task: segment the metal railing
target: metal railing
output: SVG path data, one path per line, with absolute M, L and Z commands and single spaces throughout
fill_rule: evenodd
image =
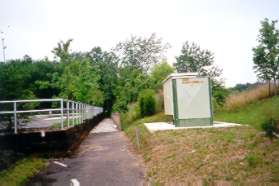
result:
M 60 117 L 60 128 L 63 130 L 66 126 L 67 128 L 83 123 L 84 120 L 90 119 L 104 111 L 101 107 L 97 107 L 82 103 L 70 100 L 62 99 L 33 99 L 31 100 L 22 100 L 4 101 L 0 101 L 0 109 L 2 104 L 12 104 L 11 110 L 6 110 L 4 111 L 0 110 L 0 115 L 6 114 L 11 114 L 13 119 L 13 125 L 14 133 L 17 134 L 19 129 L 18 122 L 18 115 L 25 113 L 43 113 L 47 112 L 49 117 L 58 116 L 58 121 Z M 52 106 L 54 102 L 56 108 L 52 108 L 25 109 L 19 108 L 19 104 L 38 103 L 42 103 L 45 102 L 50 102 Z M 54 124 L 53 122 L 50 126 Z

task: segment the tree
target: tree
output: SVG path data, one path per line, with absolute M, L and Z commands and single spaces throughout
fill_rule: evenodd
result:
M 103 105 L 103 93 L 100 89 L 98 82 L 100 78 L 99 74 L 98 74 L 96 69 L 94 69 L 90 62 L 90 58 L 81 58 L 77 57 L 71 60 L 71 62 L 64 66 L 64 69 L 62 74 L 57 81 L 58 86 L 60 87 L 61 91 L 59 96 L 61 97 L 95 105 Z
M 142 70 L 146 74 L 150 68 L 155 64 L 159 62 L 162 57 L 163 52 L 168 48 L 168 44 L 163 44 L 161 38 L 157 39 L 155 34 L 153 33 L 150 37 L 146 38 L 139 37 L 135 36 L 130 36 L 132 37 L 128 40 L 123 42 L 121 42 L 116 46 L 115 51 L 119 58 L 121 63 L 121 67 L 125 67 L 129 66 L 138 69 Z
M 118 68 L 118 78 L 117 85 L 114 91 L 116 96 L 116 101 L 113 107 L 114 110 L 119 111 L 126 111 L 129 103 L 137 101 L 137 98 L 141 90 L 148 88 L 148 83 L 149 79 L 147 74 L 143 73 L 141 70 L 132 68 L 133 67 L 126 67 L 122 68 Z
M 257 75 L 259 79 L 264 80 L 269 82 L 269 95 L 270 93 L 270 80 L 274 80 L 275 93 L 276 95 L 276 81 L 279 77 L 279 32 L 277 28 L 276 30 L 276 25 L 277 21 L 274 20 L 270 22 L 266 17 L 261 23 L 261 27 L 259 31 L 260 33 L 258 36 L 258 42 L 259 42 L 258 46 L 252 49 L 254 53 L 253 54 L 254 68 Z
M 114 53 L 110 52 L 102 51 L 101 47 L 94 47 L 88 54 L 94 67 L 98 70 L 98 74 L 100 75 L 99 83 L 100 89 L 103 93 L 104 94 L 104 98 L 103 109 L 107 116 L 111 116 L 110 115 L 112 111 L 112 107 L 116 99 L 115 90 L 118 78 L 117 74 L 118 66 L 118 59 Z
M 213 79 L 220 76 L 222 72 L 222 70 L 216 66 L 213 65 L 214 61 L 214 58 L 213 53 L 208 50 L 201 49 L 197 44 L 186 41 L 183 45 L 182 48 L 181 53 L 182 54 L 177 57 L 176 58 L 176 62 L 174 65 L 178 73 L 179 72 L 196 72 L 200 74 L 201 75 L 206 75 Z
M 65 42 L 62 41 L 58 42 L 57 47 L 52 50 L 52 53 L 56 56 L 60 58 L 60 62 L 64 63 L 65 62 L 69 62 L 70 52 L 69 50 L 71 42 L 73 41 L 73 39 L 69 39 Z
M 155 65 L 154 66 L 151 70 L 150 77 L 150 83 L 151 88 L 158 89 L 158 88 L 162 88 L 162 81 L 170 74 L 174 72 L 174 68 L 167 63 L 167 61 L 162 61 L 162 62 Z
M 116 101 L 114 106 L 114 110 L 123 111 L 127 111 L 127 105 L 131 102 L 137 101 L 137 98 L 140 91 L 148 87 L 149 80 L 148 75 L 150 68 L 161 60 L 163 53 L 168 46 L 165 44 L 163 44 L 161 39 L 157 39 L 155 34 L 153 34 L 149 37 L 145 38 L 142 37 L 132 36 L 129 40 L 118 43 L 114 50 L 116 54 L 119 59 L 118 78 L 117 85 L 115 89 Z
M 220 107 L 224 104 L 226 96 L 228 95 L 226 90 L 223 84 L 224 84 L 223 80 L 220 77 L 222 73 L 222 69 L 216 66 L 214 66 L 214 57 L 212 52 L 208 50 L 201 49 L 197 44 L 186 41 L 182 46 L 181 55 L 175 58 L 177 62 L 174 65 L 177 71 L 180 72 L 196 72 L 200 75 L 202 76 L 206 76 L 210 77 L 211 81 L 212 92 L 213 100 L 216 104 L 215 108 Z

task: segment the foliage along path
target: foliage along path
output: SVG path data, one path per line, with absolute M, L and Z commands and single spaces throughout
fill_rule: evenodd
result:
M 77 153 L 71 158 L 60 159 L 56 161 L 53 160 L 46 169 L 41 172 L 30 181 L 27 185 L 39 185 L 66 186 L 70 185 L 70 180 L 74 179 L 80 183 L 80 185 L 123 185 L 144 185 L 144 170 L 140 158 L 130 151 L 131 146 L 128 140 L 121 131 L 117 130 L 115 125 L 111 119 L 104 119 L 96 128 L 91 131 L 89 135 L 82 143 L 79 148 Z

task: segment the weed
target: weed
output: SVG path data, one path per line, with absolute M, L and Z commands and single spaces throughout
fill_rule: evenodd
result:
M 22 185 L 31 177 L 35 174 L 46 165 L 46 161 L 45 159 L 30 157 L 29 157 L 18 161 L 15 165 L 4 171 L 0 172 L 0 186 L 11 186 Z
M 248 154 L 245 159 L 248 164 L 249 167 L 254 168 L 261 162 L 261 159 L 258 155 L 254 154 Z

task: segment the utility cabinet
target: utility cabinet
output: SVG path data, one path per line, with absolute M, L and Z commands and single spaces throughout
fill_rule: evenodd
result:
M 210 79 L 208 77 L 198 76 L 197 73 L 173 73 L 166 78 L 163 82 L 164 103 L 165 115 L 173 115 L 173 121 L 176 127 L 198 126 L 207 125 L 212 125 L 213 121 L 212 112 Z

